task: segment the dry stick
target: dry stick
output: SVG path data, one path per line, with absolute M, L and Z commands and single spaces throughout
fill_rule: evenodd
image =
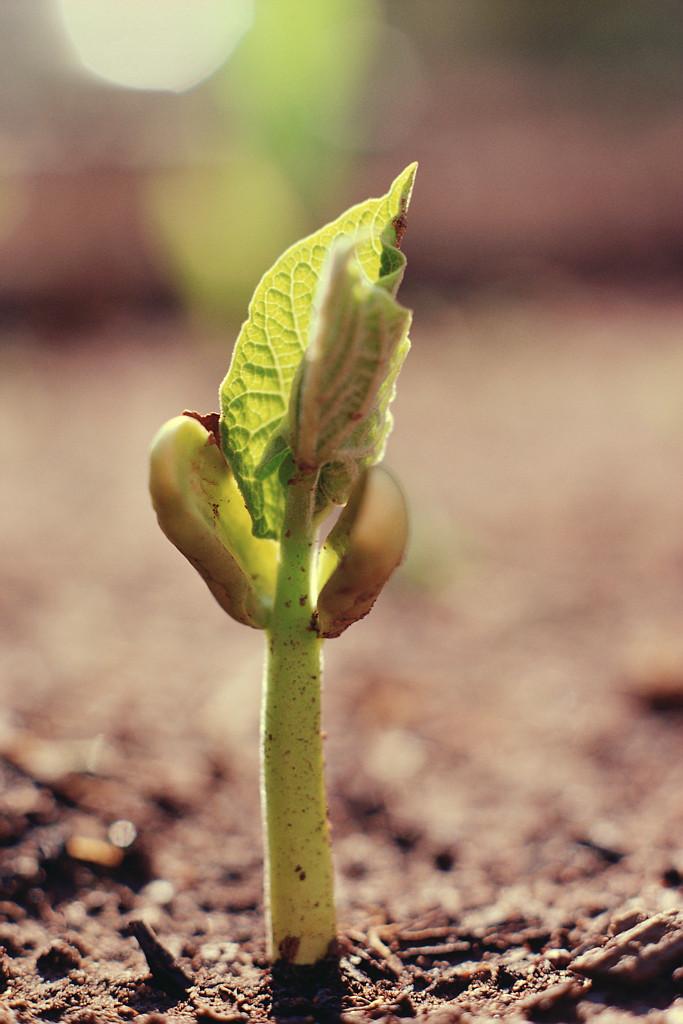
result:
M 134 920 L 128 925 L 127 932 L 136 939 L 145 957 L 153 979 L 157 986 L 170 995 L 184 994 L 193 985 L 193 979 L 180 965 L 170 952 L 163 946 L 150 926 L 142 920 Z

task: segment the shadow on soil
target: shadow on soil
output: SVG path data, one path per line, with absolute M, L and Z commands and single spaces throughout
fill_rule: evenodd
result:
M 271 977 L 271 987 L 272 999 L 271 1010 L 273 1018 L 278 1021 L 286 1021 L 292 1018 L 312 1017 L 317 1021 L 332 1022 L 338 1020 L 341 1013 L 344 996 L 349 993 L 340 969 L 339 963 L 335 960 L 328 960 L 311 967 L 295 966 L 281 963 L 273 966 Z

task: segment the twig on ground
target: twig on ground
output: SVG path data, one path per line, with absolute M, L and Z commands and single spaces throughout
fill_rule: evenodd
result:
M 169 995 L 185 994 L 193 983 L 193 979 L 180 965 L 170 952 L 163 946 L 150 926 L 142 920 L 134 920 L 127 926 L 127 933 L 136 939 L 145 957 L 155 984 Z

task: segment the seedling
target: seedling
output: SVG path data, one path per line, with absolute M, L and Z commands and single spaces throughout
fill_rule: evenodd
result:
M 220 391 L 220 415 L 183 414 L 163 425 L 152 445 L 150 483 L 152 498 L 161 529 L 199 572 L 222 608 L 237 621 L 265 631 L 267 644 L 261 731 L 261 783 L 265 854 L 265 901 L 270 957 L 301 964 L 315 963 L 333 948 L 336 934 L 332 863 L 323 772 L 321 725 L 321 663 L 323 639 L 337 636 L 367 613 L 403 556 L 407 535 L 407 515 L 402 491 L 380 463 L 392 422 L 390 408 L 397 376 L 408 350 L 411 315 L 395 298 L 406 265 L 400 247 L 416 166 L 412 164 L 397 178 L 385 196 L 363 202 L 285 252 L 258 284 Z M 338 520 L 322 543 L 317 538 L 333 507 L 344 506 Z

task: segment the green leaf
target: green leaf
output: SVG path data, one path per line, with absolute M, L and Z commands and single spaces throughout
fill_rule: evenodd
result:
M 252 298 L 247 319 L 238 337 L 229 371 L 221 387 L 221 442 L 252 518 L 255 536 L 278 538 L 284 509 L 284 495 L 277 473 L 263 474 L 262 460 L 289 409 L 291 389 L 310 336 L 314 300 L 325 261 L 334 242 L 343 237 L 355 242 L 356 261 L 369 282 L 378 282 L 381 276 L 384 291 L 388 294 L 398 286 L 403 265 L 394 252 L 387 255 L 388 244 L 400 241 L 416 169 L 413 163 L 401 173 L 385 196 L 356 205 L 336 220 L 290 248 L 263 277 Z M 378 406 L 388 407 L 394 383 L 382 387 Z
M 395 381 L 409 346 L 407 336 L 411 318 L 410 312 L 398 304 L 391 293 L 402 275 L 405 261 L 396 248 L 388 249 L 402 259 L 392 257 L 383 262 L 390 270 L 375 284 L 368 282 L 353 256 L 353 249 L 348 243 L 339 242 L 333 247 L 321 286 L 321 300 L 315 318 L 311 341 L 303 358 L 290 405 L 292 449 L 296 463 L 303 467 L 327 468 L 319 484 L 323 494 L 340 505 L 346 502 L 350 487 L 362 468 L 375 464 L 381 459 L 391 424 L 388 407 L 394 393 Z M 325 505 L 319 494 L 318 505 Z

